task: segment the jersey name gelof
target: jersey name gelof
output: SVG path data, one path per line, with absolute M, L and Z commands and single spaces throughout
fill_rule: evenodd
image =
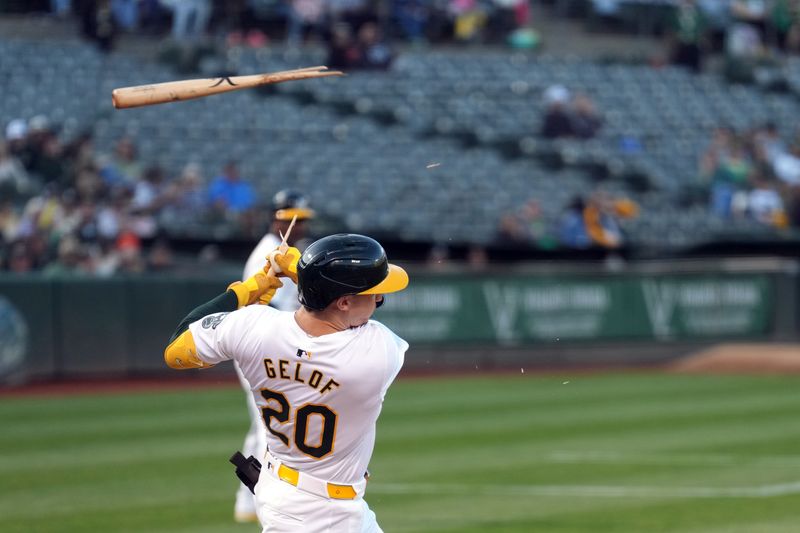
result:
M 338 382 L 331 378 L 326 378 L 324 374 L 318 370 L 309 371 L 308 369 L 303 369 L 302 362 L 283 359 L 278 359 L 276 363 L 272 358 L 264 358 L 264 365 L 268 378 L 288 380 L 300 383 L 304 383 L 315 390 L 319 390 L 320 394 L 324 394 L 340 386 Z M 324 381 L 324 386 L 320 386 Z

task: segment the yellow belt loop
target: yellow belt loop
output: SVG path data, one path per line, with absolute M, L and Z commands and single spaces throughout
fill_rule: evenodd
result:
M 354 499 L 356 496 L 356 492 L 352 486 L 348 485 L 339 485 L 328 483 L 327 485 L 327 489 L 329 497 L 336 499 Z
M 292 485 L 297 486 L 299 478 L 299 472 L 282 464 L 278 468 L 278 477 L 282 480 Z
M 327 492 L 329 497 L 333 499 L 349 500 L 356 498 L 357 494 L 352 485 L 340 485 L 331 483 L 327 483 Z M 277 472 L 279 479 L 294 486 L 298 486 L 299 480 L 300 472 L 282 464 L 278 468 Z

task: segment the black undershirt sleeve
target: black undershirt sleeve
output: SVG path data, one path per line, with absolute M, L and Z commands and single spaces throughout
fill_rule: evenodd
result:
M 211 300 L 197 307 L 188 314 L 179 324 L 169 341 L 170 344 L 186 330 L 190 324 L 206 316 L 217 313 L 235 311 L 238 307 L 238 300 L 236 295 L 233 291 L 229 290 L 224 293 L 217 296 Z

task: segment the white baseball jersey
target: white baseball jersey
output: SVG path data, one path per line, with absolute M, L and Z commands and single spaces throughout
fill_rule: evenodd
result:
M 233 312 L 210 315 L 189 326 L 201 360 L 213 364 L 234 359 L 244 375 L 267 427 L 267 441 L 270 452 L 291 467 L 334 483 L 353 484 L 363 480 L 374 446 L 376 423 L 386 391 L 400 370 L 408 344 L 379 322 L 370 321 L 363 326 L 317 337 L 309 336 L 297 323 L 292 312 L 280 311 L 265 305 L 252 305 Z
M 266 259 L 269 254 L 277 249 L 281 242 L 280 238 L 268 232 L 260 241 L 249 256 L 244 269 L 242 280 L 246 280 L 262 269 L 266 264 Z M 300 305 L 298 298 L 297 286 L 290 278 L 280 278 L 284 286 L 277 290 L 270 303 L 274 307 L 281 310 L 292 311 L 299 309 Z

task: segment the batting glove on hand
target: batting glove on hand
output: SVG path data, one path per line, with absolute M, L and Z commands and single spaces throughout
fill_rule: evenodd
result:
M 271 266 L 274 273 L 280 277 L 288 277 L 296 284 L 298 280 L 297 277 L 297 264 L 301 255 L 300 251 L 294 247 L 289 247 L 284 254 L 277 250 L 273 251 L 268 257 L 268 262 Z
M 228 290 L 232 290 L 236 294 L 239 308 L 258 302 L 260 304 L 268 304 L 274 296 L 278 288 L 284 285 L 277 277 L 268 275 L 269 263 L 265 268 L 243 282 L 233 282 L 228 286 Z

